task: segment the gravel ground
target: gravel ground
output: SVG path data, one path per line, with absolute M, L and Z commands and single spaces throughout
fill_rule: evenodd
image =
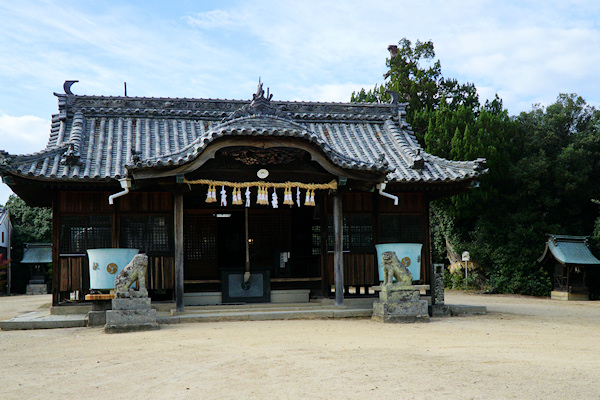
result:
M 600 302 L 564 302 L 520 296 L 466 294 L 450 290 L 446 295 L 446 303 L 488 306 L 488 315 L 437 319 L 418 324 L 381 324 L 367 319 L 198 323 L 163 326 L 160 331 L 107 335 L 98 327 L 27 331 L 0 331 L 0 349 L 1 399 L 355 399 L 386 398 L 409 399 L 600 399 Z M 8 319 L 21 313 L 49 307 L 50 296 L 0 296 L 0 319 Z

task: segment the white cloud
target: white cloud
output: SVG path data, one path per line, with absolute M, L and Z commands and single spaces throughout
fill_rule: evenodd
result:
M 49 137 L 50 127 L 50 121 L 31 115 L 18 117 L 0 114 L 0 149 L 8 152 L 12 154 L 28 154 L 43 150 Z M 9 196 L 12 192 L 7 185 L 0 183 L 0 204 L 5 204 Z
M 28 154 L 40 151 L 44 149 L 49 137 L 51 122 L 45 119 L 29 115 L 17 117 L 3 114 L 0 114 L 0 149 L 8 152 L 12 154 Z
M 226 27 L 233 27 L 237 24 L 235 20 L 238 18 L 233 17 L 230 13 L 223 10 L 213 10 L 205 12 L 198 13 L 193 16 L 187 16 L 183 18 L 191 25 L 198 28 L 203 29 L 212 29 Z
M 13 194 L 12 190 L 6 185 L 0 182 L 0 205 L 5 205 L 10 195 Z
M 531 98 L 552 102 L 560 92 L 576 92 L 590 101 L 598 100 L 600 83 L 594 74 L 600 61 L 599 6 L 592 2 L 580 2 L 575 6 L 556 2 L 430 1 L 291 1 L 257 0 L 252 2 L 219 2 L 153 3 L 146 5 L 111 3 L 99 8 L 80 2 L 65 3 L 41 2 L 0 4 L 0 44 L 5 62 L 0 63 L 0 84 L 10 95 L 0 97 L 0 114 L 21 115 L 43 109 L 15 96 L 25 92 L 31 102 L 60 87 L 65 79 L 80 79 L 73 91 L 80 94 L 116 95 L 123 93 L 123 82 L 127 81 L 129 94 L 136 96 L 250 98 L 259 75 L 278 99 L 346 101 L 352 91 L 372 87 L 383 80 L 387 46 L 403 38 L 433 41 L 445 76 L 475 83 L 484 99 L 491 93 L 499 93 L 512 114 L 529 108 Z M 351 82 L 368 82 L 356 86 Z
M 297 90 L 297 97 L 289 99 L 293 101 L 313 101 L 336 102 L 349 102 L 351 97 L 352 93 L 360 90 L 360 88 L 370 89 L 374 86 L 370 84 L 348 83 L 342 84 L 333 84 L 315 85 Z

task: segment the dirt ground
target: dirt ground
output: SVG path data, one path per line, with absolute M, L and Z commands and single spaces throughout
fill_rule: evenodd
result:
M 565 302 L 516 296 L 466 294 L 461 292 L 447 292 L 446 303 L 488 306 L 488 315 L 436 319 L 420 324 L 384 324 L 365 319 L 247 322 L 199 323 L 164 326 L 158 331 L 109 335 L 98 328 L 80 328 L 26 331 L 0 331 L 0 399 L 376 399 L 600 399 L 600 302 Z M 0 320 L 49 305 L 50 296 L 0 297 Z

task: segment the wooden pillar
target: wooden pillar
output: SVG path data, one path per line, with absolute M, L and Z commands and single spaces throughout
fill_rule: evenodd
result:
M 327 196 L 323 194 L 321 197 L 321 204 L 320 225 L 321 229 L 320 246 L 321 282 L 322 298 L 329 298 L 331 292 L 331 288 L 328 264 L 328 210 L 327 206 L 328 200 Z
M 424 243 L 423 250 L 425 257 L 422 258 L 422 266 L 421 270 L 422 274 L 422 279 L 425 284 L 430 284 L 430 288 L 433 288 L 435 283 L 435 274 L 433 268 L 433 260 L 431 239 L 430 222 L 430 203 L 428 199 L 423 199 L 424 203 L 424 226 L 420 228 L 424 231 L 424 235 L 423 242 Z
M 183 246 L 183 194 L 174 194 L 174 236 L 175 252 L 174 256 L 175 268 L 175 298 L 177 311 L 184 311 L 184 289 Z
M 343 223 L 342 200 L 342 195 L 338 192 L 333 195 L 333 217 L 334 239 L 334 265 L 335 287 L 335 291 L 336 305 L 343 306 L 344 302 L 344 278 L 343 271 L 344 273 L 343 262 Z
M 59 256 L 60 248 L 60 224 L 61 226 L 59 207 L 59 203 L 60 193 L 53 195 L 52 210 L 52 263 L 53 267 L 52 274 L 52 306 L 59 306 L 60 296 L 60 291 L 61 265 Z

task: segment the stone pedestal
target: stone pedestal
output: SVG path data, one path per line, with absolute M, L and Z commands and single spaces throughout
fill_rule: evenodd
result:
M 372 319 L 378 321 L 386 323 L 428 322 L 429 318 L 427 300 L 420 300 L 420 291 L 410 286 L 399 287 L 395 285 L 384 285 L 375 289 L 380 290 L 379 297 L 379 301 L 374 302 Z
M 43 295 L 47 294 L 47 285 L 42 283 L 43 284 L 31 284 L 31 283 L 27 285 L 26 290 L 26 294 L 29 295 Z
M 112 300 L 112 310 L 106 310 L 106 318 L 105 333 L 116 333 L 151 330 L 155 330 L 160 328 L 156 321 L 156 310 L 151 308 L 151 300 L 147 297 L 136 297 L 132 298 L 117 298 Z
M 87 317 L 88 320 L 87 325 L 89 327 L 95 327 L 104 326 L 106 323 L 106 311 L 111 309 L 112 305 L 112 299 L 114 299 L 114 294 L 87 294 L 84 300 L 91 301 L 92 305 L 92 310 L 88 312 Z

